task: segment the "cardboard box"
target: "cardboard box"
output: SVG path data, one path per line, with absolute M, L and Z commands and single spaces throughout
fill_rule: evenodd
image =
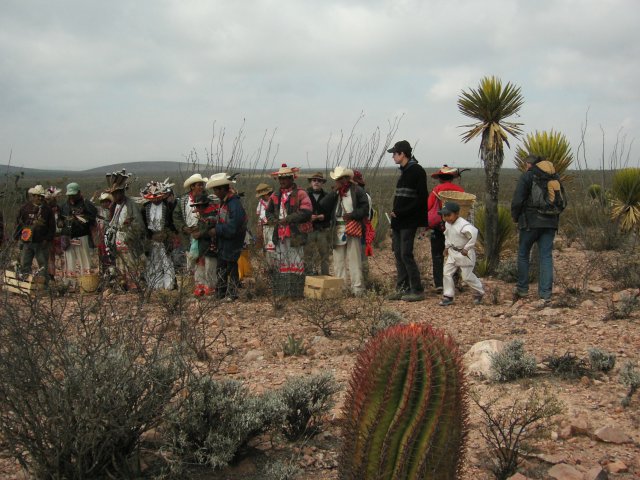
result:
M 331 299 L 340 297 L 343 293 L 344 283 L 342 278 L 323 275 L 318 276 L 308 276 L 305 278 L 304 295 L 306 298 L 319 299 Z
M 31 295 L 38 291 L 42 290 L 44 286 L 44 277 L 38 276 L 26 275 L 22 277 L 18 277 L 14 271 L 10 270 L 5 270 L 4 275 L 4 283 L 3 287 L 7 292 L 27 295 Z

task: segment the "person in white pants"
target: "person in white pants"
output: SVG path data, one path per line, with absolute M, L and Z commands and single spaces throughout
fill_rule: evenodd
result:
M 485 292 L 481 282 L 473 272 L 476 259 L 475 247 L 478 234 L 478 229 L 459 215 L 460 207 L 456 202 L 446 202 L 438 212 L 445 221 L 445 251 L 446 259 L 443 271 L 443 298 L 438 305 L 447 306 L 453 304 L 455 293 L 455 284 L 453 276 L 456 271 L 460 270 L 462 279 L 473 291 L 475 305 L 481 303 Z
M 364 228 L 363 221 L 367 216 L 369 206 L 366 194 L 363 189 L 352 181 L 354 173 L 351 169 L 338 166 L 330 173 L 330 177 L 336 181 L 336 186 L 334 191 L 328 194 L 321 200 L 320 204 L 323 209 L 331 212 L 331 227 L 333 242 L 333 264 L 334 274 L 344 280 L 345 286 L 349 285 L 353 294 L 357 296 L 363 294 L 365 290 L 362 257 Z

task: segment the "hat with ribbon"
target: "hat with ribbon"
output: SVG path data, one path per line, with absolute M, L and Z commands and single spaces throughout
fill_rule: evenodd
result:
M 225 173 L 219 173 L 212 175 L 209 179 L 206 184 L 206 189 L 211 189 L 217 187 L 226 185 L 230 185 L 235 182 Z
M 353 178 L 354 174 L 354 172 L 352 169 L 343 167 L 342 166 L 338 166 L 328 175 L 334 180 L 345 177 Z
M 257 185 L 256 190 L 256 198 L 258 198 L 266 194 L 272 193 L 274 189 L 272 187 L 265 183 L 261 183 Z
M 454 177 L 458 177 L 460 174 L 459 169 L 457 168 L 450 167 L 446 165 L 443 165 L 439 170 L 431 174 L 431 178 L 436 178 L 443 175 Z
M 183 185 L 184 189 L 189 189 L 191 185 L 198 183 L 204 183 L 206 184 L 208 180 L 206 177 L 202 177 L 200 173 L 195 173 L 185 180 Z
M 271 173 L 272 176 L 280 178 L 281 177 L 287 177 L 292 176 L 293 178 L 297 178 L 297 173 L 301 169 L 293 167 L 288 167 L 287 164 L 283 163 L 279 169 L 278 171 L 274 172 Z

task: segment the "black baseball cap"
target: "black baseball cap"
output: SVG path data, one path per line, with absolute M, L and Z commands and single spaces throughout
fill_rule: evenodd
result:
M 395 144 L 392 148 L 387 150 L 388 153 L 403 153 L 407 156 L 410 157 L 412 152 L 412 150 L 411 146 L 409 142 L 405 140 L 403 140 L 395 143 Z
M 437 213 L 440 215 L 447 215 L 451 213 L 459 213 L 460 209 L 460 207 L 458 203 L 454 202 L 446 202 L 443 206 Z

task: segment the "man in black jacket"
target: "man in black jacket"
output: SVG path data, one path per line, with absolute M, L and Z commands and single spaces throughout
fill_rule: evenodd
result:
M 61 207 L 59 223 L 61 229 L 61 235 L 67 239 L 63 242 L 65 253 L 65 276 L 69 279 L 73 279 L 78 275 L 85 275 L 91 272 L 91 251 L 93 244 L 91 237 L 91 230 L 96 221 L 97 209 L 90 201 L 84 199 L 80 190 L 78 183 L 72 182 L 67 185 L 66 190 L 67 201 Z
M 322 172 L 317 172 L 307 178 L 310 184 L 307 193 L 311 201 L 313 209 L 311 219 L 313 226 L 313 231 L 308 234 L 305 249 L 305 267 L 308 275 L 315 275 L 319 273 L 322 275 L 329 275 L 329 257 L 331 253 L 330 245 L 331 241 L 329 233 L 330 219 L 330 212 L 325 211 L 320 204 L 326 193 L 323 188 L 326 180 Z M 320 268 L 318 273 L 318 263 Z
M 399 166 L 401 173 L 396 186 L 393 204 L 393 209 L 391 213 L 392 247 L 396 261 L 397 275 L 396 292 L 388 297 L 392 300 L 417 301 L 424 299 L 424 291 L 418 267 L 413 254 L 414 241 L 418 227 L 426 227 L 428 222 L 427 211 L 427 199 L 428 193 L 426 179 L 426 173 L 412 154 L 412 149 L 408 141 L 404 140 L 396 143 L 388 152 L 393 154 L 393 161 Z

